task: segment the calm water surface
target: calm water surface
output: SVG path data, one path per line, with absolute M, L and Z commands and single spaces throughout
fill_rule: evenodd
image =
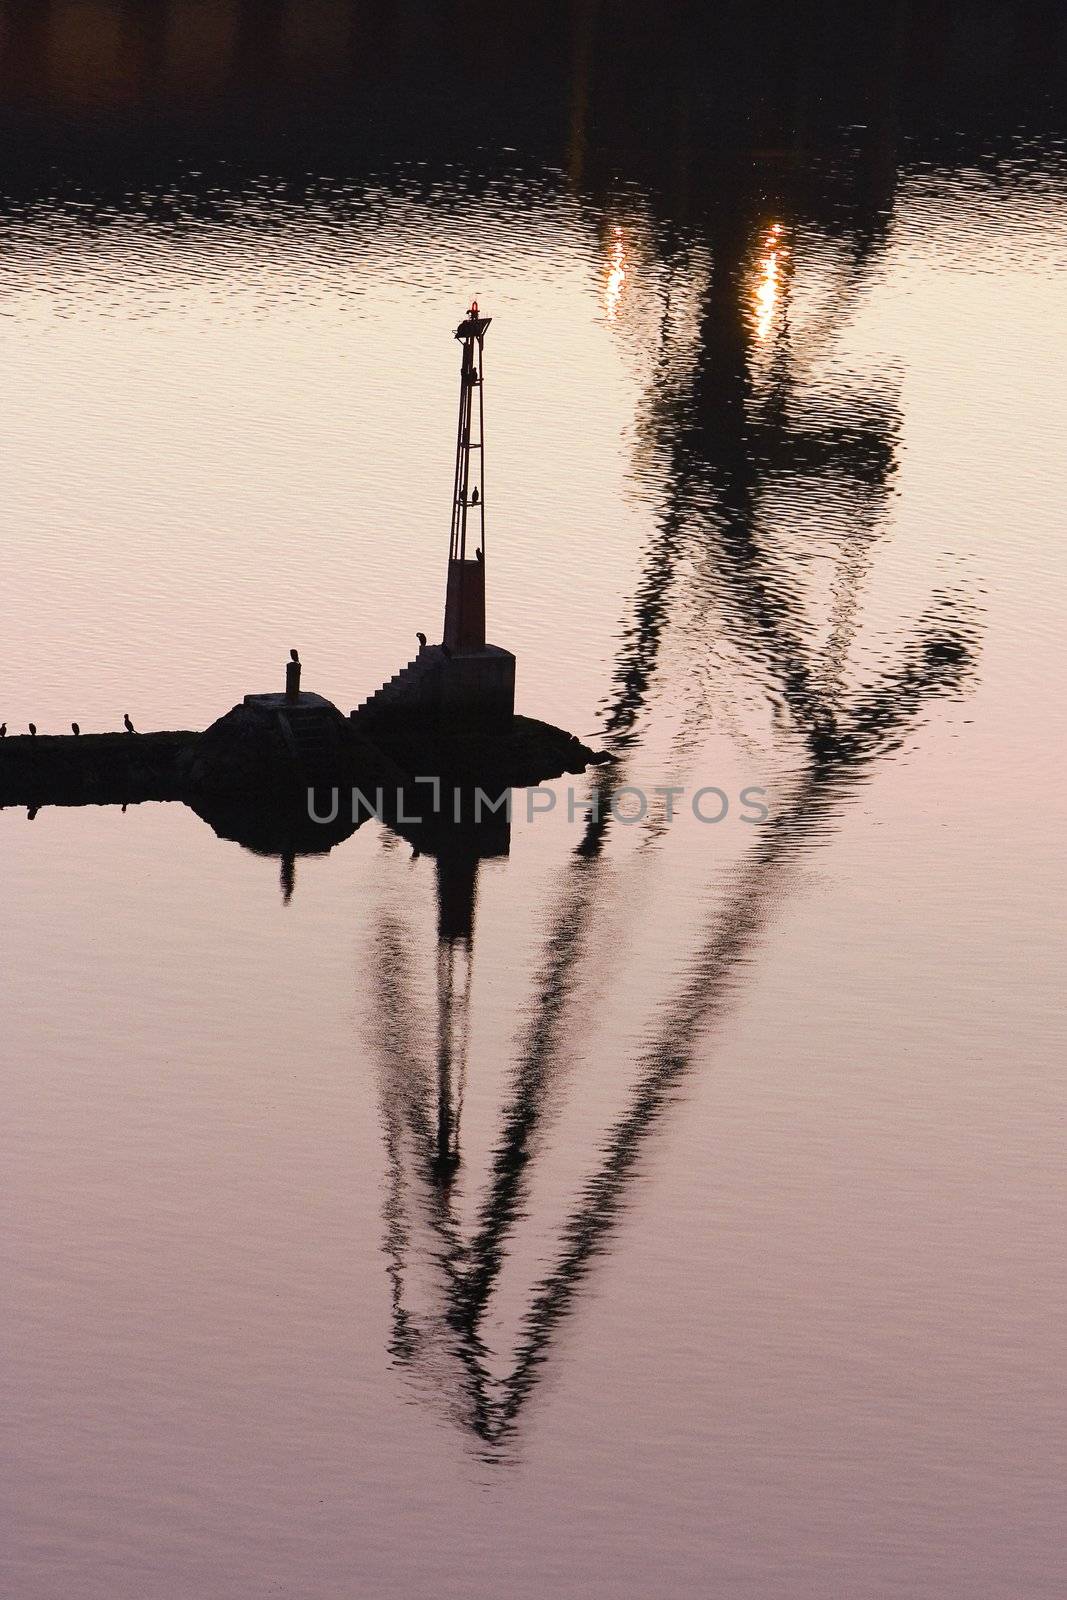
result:
M 635 182 L 588 189 L 562 169 L 504 154 L 432 172 L 405 158 L 355 176 L 213 175 L 191 164 L 169 187 L 102 195 L 69 182 L 8 204 L 0 228 L 4 716 L 16 728 L 203 727 L 247 692 L 276 687 L 289 646 L 300 646 L 307 684 L 348 709 L 440 630 L 457 359 L 450 331 L 473 293 L 495 320 L 486 345 L 490 636 L 519 656 L 519 706 L 617 751 L 615 778 L 652 796 L 647 817 L 593 827 L 565 804 L 530 821 L 519 796 L 507 855 L 433 858 L 371 823 L 327 856 L 299 860 L 286 904 L 276 860 L 242 851 L 181 806 L 2 813 L 7 1589 L 21 1600 L 391 1596 L 1060 1597 L 1063 1593 L 1064 708 L 1067 165 L 1060 145 L 1017 135 L 984 159 L 905 162 L 865 209 L 848 190 L 849 146 L 786 202 L 761 180 L 720 188 L 697 216 Z M 734 802 L 715 827 L 651 790 L 718 785 Z M 746 824 L 735 799 L 747 784 L 766 788 L 770 822 Z

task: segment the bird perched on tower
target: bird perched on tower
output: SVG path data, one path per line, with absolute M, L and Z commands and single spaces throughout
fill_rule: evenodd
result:
M 72 722 L 71 725 L 73 735 L 77 737 L 81 732 L 79 724 L 76 722 Z
M 425 649 L 427 644 L 427 637 L 423 632 L 419 631 L 416 635 L 420 649 Z
M 299 665 L 299 656 L 298 652 L 295 648 L 290 650 L 290 657 L 292 662 Z
M 127 733 L 132 734 L 137 732 L 127 712 L 124 716 L 124 728 Z

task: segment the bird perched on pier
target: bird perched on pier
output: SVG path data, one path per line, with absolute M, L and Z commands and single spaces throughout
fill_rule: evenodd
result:
M 30 737 L 35 737 L 37 733 L 36 725 L 31 722 L 28 725 L 28 729 Z
M 75 737 L 79 736 L 81 731 L 78 722 L 72 722 L 71 725 L 72 732 Z
M 299 656 L 298 652 L 295 648 L 290 650 L 290 658 L 293 663 L 299 664 Z
M 419 644 L 420 650 L 426 648 L 427 642 L 427 637 L 423 632 L 419 631 L 416 635 L 417 640 Z
M 137 732 L 127 712 L 124 716 L 124 728 L 127 733 L 132 734 Z

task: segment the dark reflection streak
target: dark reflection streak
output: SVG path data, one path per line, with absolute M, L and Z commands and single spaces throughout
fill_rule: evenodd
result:
M 462 1125 L 462 1116 L 467 1080 L 471 1027 L 471 1015 L 470 1004 L 473 975 L 473 941 L 468 947 L 463 989 L 460 998 L 459 1062 L 455 1082 L 454 1104 L 455 1132 L 453 1151 L 455 1162 L 459 1162 L 459 1131 Z
M 393 1322 L 392 1354 L 406 1363 L 415 1357 L 418 1342 L 413 1323 L 403 1303 L 404 1266 L 411 1244 L 405 1201 L 407 1187 L 403 1154 L 404 1126 L 403 1109 L 411 1093 L 406 1080 L 414 1068 L 406 1037 L 411 1013 L 406 1006 L 403 959 L 404 943 L 397 924 L 385 920 L 378 932 L 378 960 L 375 965 L 375 1006 L 380 1074 L 382 1089 L 380 1096 L 388 1178 L 383 1212 L 385 1223 L 384 1247 L 390 1284 Z
M 625 782 L 625 752 L 634 739 L 636 725 L 646 704 L 657 666 L 662 638 L 670 619 L 669 607 L 675 579 L 675 567 L 682 544 L 686 498 L 683 484 L 673 483 L 668 490 L 669 505 L 662 517 L 635 596 L 633 621 L 620 644 L 613 673 L 614 692 L 603 711 L 603 734 L 605 745 L 618 758 L 614 766 L 598 768 L 591 784 L 587 822 L 576 854 L 589 859 L 600 855 L 610 826 L 612 797 Z M 671 278 L 676 263 L 669 256 L 666 294 L 660 324 L 660 345 L 652 381 L 654 389 L 668 382 L 669 357 Z
M 661 637 L 668 620 L 668 605 L 674 577 L 674 565 L 680 543 L 681 521 L 668 515 L 661 520 L 659 531 L 651 546 L 635 596 L 632 622 L 624 632 L 612 674 L 613 691 L 604 702 L 602 718 L 603 737 L 608 746 L 618 754 L 630 740 L 656 667 Z M 670 320 L 673 277 L 680 261 L 672 249 L 666 250 L 667 275 L 659 326 L 659 345 L 650 382 L 655 389 L 669 382 L 670 362 Z
M 547 1100 L 557 1078 L 563 1028 L 587 945 L 588 929 L 600 876 L 594 863 L 579 862 L 569 871 L 563 898 L 548 941 L 539 980 L 533 1020 L 514 1075 L 512 1093 L 502 1119 L 502 1133 L 493 1158 L 487 1196 L 480 1209 L 477 1231 L 469 1249 L 469 1267 L 454 1274 L 454 1296 L 450 1317 L 455 1327 L 472 1338 L 504 1261 L 504 1244 L 521 1210 L 526 1169 L 533 1153 L 532 1144 L 543 1123 Z
M 632 739 L 634 727 L 645 705 L 651 680 L 656 668 L 662 638 L 669 619 L 669 605 L 683 522 L 681 504 L 684 498 L 679 487 L 670 493 L 671 506 L 661 520 L 655 543 L 646 563 L 634 602 L 634 620 L 620 648 L 613 676 L 616 691 L 603 720 L 604 737 L 609 747 L 618 751 Z
M 451 944 L 439 944 L 437 955 L 438 1017 L 437 1096 L 437 1136 L 436 1165 L 438 1181 L 448 1183 L 458 1159 L 458 1130 L 455 1119 L 452 1092 L 452 1060 L 455 947 Z
M 620 759 L 614 769 L 598 768 L 591 787 L 589 816 L 578 851 L 579 856 L 594 857 L 602 850 L 611 819 L 610 799 L 625 780 L 624 752 L 634 739 L 634 729 L 646 702 L 657 666 L 662 638 L 669 621 L 669 604 L 674 585 L 675 567 L 682 540 L 685 495 L 681 486 L 671 486 L 668 509 L 661 518 L 635 595 L 633 621 L 622 638 L 612 676 L 614 692 L 608 699 L 603 712 L 603 737 L 607 748 Z M 667 383 L 669 377 L 671 280 L 677 264 L 672 254 L 667 256 L 667 280 L 660 326 L 659 347 L 652 380 L 654 390 Z
M 389 1176 L 384 1214 L 386 1227 L 385 1249 L 389 1265 L 393 1314 L 393 1355 L 406 1362 L 414 1359 L 422 1341 L 419 1328 L 404 1307 L 403 1290 L 405 1267 L 412 1243 L 407 1218 L 404 1143 L 410 1137 L 413 1146 L 415 1174 L 422 1177 L 421 1192 L 426 1218 L 438 1232 L 444 1232 L 451 1252 L 457 1247 L 454 1223 L 446 1196 L 437 1181 L 437 1129 L 432 1111 L 434 1083 L 423 1057 L 417 1007 L 413 999 L 408 954 L 413 943 L 410 934 L 397 919 L 385 917 L 378 928 L 374 994 L 375 1038 L 379 1063 L 382 1115 Z
M 681 543 L 683 519 L 680 508 L 674 506 L 663 519 L 657 544 L 650 558 L 637 595 L 635 627 L 621 650 L 615 676 L 620 689 L 604 720 L 604 743 L 617 757 L 615 764 L 597 767 L 590 789 L 587 822 L 575 854 L 587 858 L 600 855 L 612 821 L 611 799 L 625 783 L 627 772 L 625 753 L 634 738 L 634 728 L 645 705 L 657 664 L 662 637 L 669 619 L 669 600 L 674 582 L 674 570 Z

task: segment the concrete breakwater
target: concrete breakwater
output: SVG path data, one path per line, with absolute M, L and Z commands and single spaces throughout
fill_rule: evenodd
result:
M 0 806 L 135 804 L 146 801 L 183 801 L 199 809 L 222 803 L 238 812 L 306 811 L 308 787 L 357 787 L 369 795 L 380 788 L 395 800 L 395 791 L 413 789 L 417 776 L 438 776 L 444 785 L 480 786 L 489 794 L 581 771 L 602 758 L 568 732 L 520 715 L 488 732 L 475 719 L 446 726 L 405 716 L 375 719 L 372 739 L 359 718 L 349 718 L 319 696 L 303 694 L 288 704 L 284 696 L 252 696 L 203 731 L 8 736 L 0 741 Z

